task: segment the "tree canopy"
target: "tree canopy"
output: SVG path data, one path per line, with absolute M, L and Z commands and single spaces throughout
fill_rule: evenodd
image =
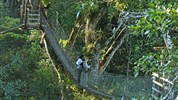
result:
M 53 2 L 54 6 L 50 8 L 48 12 L 49 18 L 50 20 L 52 16 L 55 20 L 51 21 L 54 28 L 60 27 L 56 23 L 56 19 L 58 22 L 59 20 L 61 29 L 68 31 L 63 32 L 67 35 L 62 38 L 64 42 L 70 45 L 74 46 L 74 48 L 78 48 L 79 52 L 83 52 L 87 55 L 88 59 L 93 59 L 92 64 L 101 72 L 105 70 L 116 73 L 129 74 L 131 75 L 140 73 L 140 75 L 150 75 L 154 71 L 159 72 L 162 68 L 159 71 L 160 61 L 162 56 L 161 51 L 155 51 L 153 47 L 166 46 L 166 44 L 163 35 L 170 36 L 169 40 L 170 40 L 173 47 L 171 50 L 165 50 L 168 48 L 164 48 L 165 54 L 163 54 L 165 59 L 167 58 L 166 55 L 168 56 L 173 55 L 170 53 L 176 53 L 177 43 L 176 39 L 177 37 L 177 19 L 176 21 L 177 13 L 177 3 L 172 1 L 162 0 L 149 1 L 145 0 L 138 0 L 133 2 L 132 0 L 96 0 L 74 1 L 66 0 L 65 2 L 71 2 L 63 4 L 65 3 L 61 0 Z M 165 69 L 174 69 L 173 74 L 178 69 L 175 67 L 171 67 L 166 64 Z M 61 8 L 57 9 L 55 4 L 61 5 Z M 59 15 L 52 14 L 54 11 L 59 13 Z M 59 9 L 66 8 L 65 12 Z M 165 64 L 168 61 L 168 60 L 165 60 Z M 171 61 L 173 63 L 175 62 Z

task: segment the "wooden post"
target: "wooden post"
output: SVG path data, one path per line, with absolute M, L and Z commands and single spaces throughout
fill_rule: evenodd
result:
M 20 8 L 20 22 L 23 23 L 23 13 L 24 15 L 23 5 L 21 5 Z
M 41 14 L 42 4 L 42 0 L 39 0 L 39 13 L 40 17 L 39 15 L 40 21 L 39 19 L 40 23 L 40 27 L 41 25 Z
M 152 98 L 153 100 L 158 99 L 160 98 L 163 93 L 162 89 L 163 87 L 162 81 L 161 83 L 160 80 L 161 80 L 159 75 L 156 73 L 151 74 L 153 75 L 153 80 L 152 93 Z
M 23 22 L 21 23 L 23 23 L 25 27 L 23 28 L 26 28 L 26 23 L 27 11 L 27 4 L 26 6 L 27 2 L 28 1 L 24 0 L 22 1 L 23 11 L 23 17 L 22 15 L 23 19 Z
M 26 0 L 26 2 L 27 8 L 31 8 L 29 9 L 33 8 L 32 1 L 30 0 Z
M 28 24 L 27 20 L 28 18 L 28 14 L 29 10 L 30 9 L 26 8 L 25 21 L 25 28 L 29 27 L 28 26 L 27 24 Z
M 158 47 L 154 47 L 153 46 L 154 50 L 159 51 L 157 50 L 161 50 L 161 52 L 163 55 L 165 51 L 163 50 L 167 47 L 165 46 L 160 46 Z M 164 63 L 164 59 L 162 58 L 161 57 L 160 66 L 162 67 Z
M 42 0 L 38 0 L 38 4 L 39 6 L 38 10 L 40 21 L 39 19 L 40 23 L 39 21 L 41 27 L 41 12 L 42 4 Z
M 157 99 L 161 96 L 163 91 L 163 86 L 162 88 L 163 81 L 159 78 L 158 74 L 154 73 L 153 74 L 153 82 L 152 93 L 152 97 L 153 97 Z M 165 46 L 161 46 L 157 47 L 152 47 L 155 49 L 153 50 L 159 51 L 157 50 L 161 50 L 161 53 L 164 54 L 164 49 L 167 47 Z M 162 69 L 164 62 L 163 58 L 162 57 L 160 63 L 161 71 L 163 68 Z M 155 85 L 156 84 L 158 85 Z
M 152 98 L 153 100 L 157 99 L 170 100 L 171 97 L 167 98 L 168 97 L 165 97 L 166 95 L 170 95 L 168 94 L 170 90 L 172 85 L 173 85 L 173 82 L 168 80 L 169 79 L 165 79 L 165 78 L 160 76 L 156 73 L 151 74 L 153 75 L 153 79 L 152 94 Z M 164 99 L 159 97 L 163 96 L 164 96 L 164 97 Z M 173 95 L 172 96 L 173 98 Z

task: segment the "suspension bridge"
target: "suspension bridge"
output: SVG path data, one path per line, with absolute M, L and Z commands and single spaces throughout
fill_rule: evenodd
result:
M 72 57 L 72 54 L 70 54 L 64 50 L 58 42 L 60 38 L 56 36 L 56 34 L 51 27 L 42 9 L 42 5 L 41 0 L 22 0 L 22 3 L 20 7 L 21 11 L 20 12 L 21 20 L 21 24 L 7 30 L 0 32 L 0 34 L 3 34 L 7 32 L 12 31 L 18 28 L 20 28 L 30 30 L 37 29 L 42 30 L 45 34 L 45 38 L 54 51 L 56 56 L 57 56 L 66 71 L 76 83 L 79 86 L 86 90 L 99 96 L 100 96 L 112 99 L 119 99 L 123 98 L 125 100 L 130 100 L 131 98 L 144 97 L 148 98 L 157 99 L 159 98 L 159 94 L 163 93 L 163 90 L 155 86 L 158 85 L 164 87 L 162 83 L 156 82 L 160 80 L 153 80 L 152 82 L 152 77 L 150 76 L 141 76 L 134 78 L 136 77 L 131 76 L 117 75 L 111 73 L 105 72 L 101 75 L 97 77 L 97 70 L 92 69 L 87 72 L 82 72 L 81 78 L 81 80 L 80 84 L 77 80 L 78 73 L 75 62 L 75 58 Z M 173 82 L 168 82 L 168 80 L 165 81 L 171 85 L 172 83 Z M 169 100 L 174 100 L 170 98 Z M 153 94 L 157 93 L 157 95 Z M 154 76 L 155 78 L 155 73 Z

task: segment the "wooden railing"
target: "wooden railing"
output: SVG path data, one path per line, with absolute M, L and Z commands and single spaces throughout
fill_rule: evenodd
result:
M 159 99 L 157 100 L 161 99 L 162 100 L 164 98 L 166 100 L 173 100 L 173 97 L 174 93 L 171 93 L 169 92 L 173 84 L 173 82 L 168 80 L 169 79 L 163 78 L 165 77 L 160 77 L 157 73 L 153 73 L 153 79 L 152 94 L 152 98 L 153 100 L 157 99 L 155 100 Z M 166 95 L 170 95 L 168 96 L 165 98 Z
M 41 23 L 40 22 L 40 15 L 42 4 L 41 5 L 41 0 L 35 0 L 37 1 L 33 0 L 28 0 L 30 1 L 26 0 L 22 0 L 22 4 L 20 8 L 21 10 L 21 14 L 20 12 L 21 16 L 20 14 L 21 18 L 19 19 L 21 19 L 21 23 L 24 24 L 25 27 L 23 28 L 29 29 L 27 28 L 31 29 L 36 28 L 38 29 Z M 35 3 L 36 5 L 33 4 Z

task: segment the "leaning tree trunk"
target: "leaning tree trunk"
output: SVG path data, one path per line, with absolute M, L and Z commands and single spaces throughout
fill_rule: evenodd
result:
M 99 74 L 102 74 L 113 58 L 113 57 L 115 53 L 122 44 L 127 36 L 128 36 L 129 32 L 126 32 L 124 31 L 127 27 L 126 23 L 132 19 L 137 19 L 147 16 L 147 13 L 143 12 L 136 13 L 134 12 L 125 12 L 118 15 L 120 16 L 118 20 L 118 26 L 117 28 L 113 28 L 112 32 L 112 36 L 105 41 L 105 43 L 101 43 L 105 45 L 104 47 L 99 47 L 101 46 L 97 44 L 99 48 L 96 54 L 95 55 L 97 59 L 94 60 L 96 60 L 94 64 L 96 68 L 97 69 Z M 102 54 L 102 51 L 106 51 L 105 54 Z M 120 29 L 122 25 L 122 27 L 125 27 L 121 29 Z M 118 32 L 120 31 L 120 33 L 119 34 L 115 34 L 118 33 Z M 102 58 L 99 57 L 103 56 L 102 57 Z M 97 63 L 98 61 L 98 65 Z
M 99 73 L 105 72 L 104 71 L 108 65 L 114 55 L 117 50 L 122 44 L 125 38 L 128 34 L 123 31 L 126 29 L 126 25 L 120 32 L 109 47 L 105 49 L 107 50 L 103 56 L 104 57 L 100 60 L 99 65 Z
M 92 53 L 96 46 L 98 40 L 98 36 L 95 34 L 96 28 L 103 15 L 107 12 L 103 11 L 102 13 L 100 12 L 96 12 L 91 14 L 86 17 L 85 32 L 85 44 L 87 51 L 89 54 L 89 55 L 93 55 L 90 53 Z
M 74 44 L 78 33 L 79 33 L 80 29 L 82 24 L 83 18 L 78 18 L 74 27 L 73 29 L 72 27 L 72 30 L 70 34 L 70 36 L 68 40 L 70 42 L 68 44 L 72 46 L 72 48 Z

